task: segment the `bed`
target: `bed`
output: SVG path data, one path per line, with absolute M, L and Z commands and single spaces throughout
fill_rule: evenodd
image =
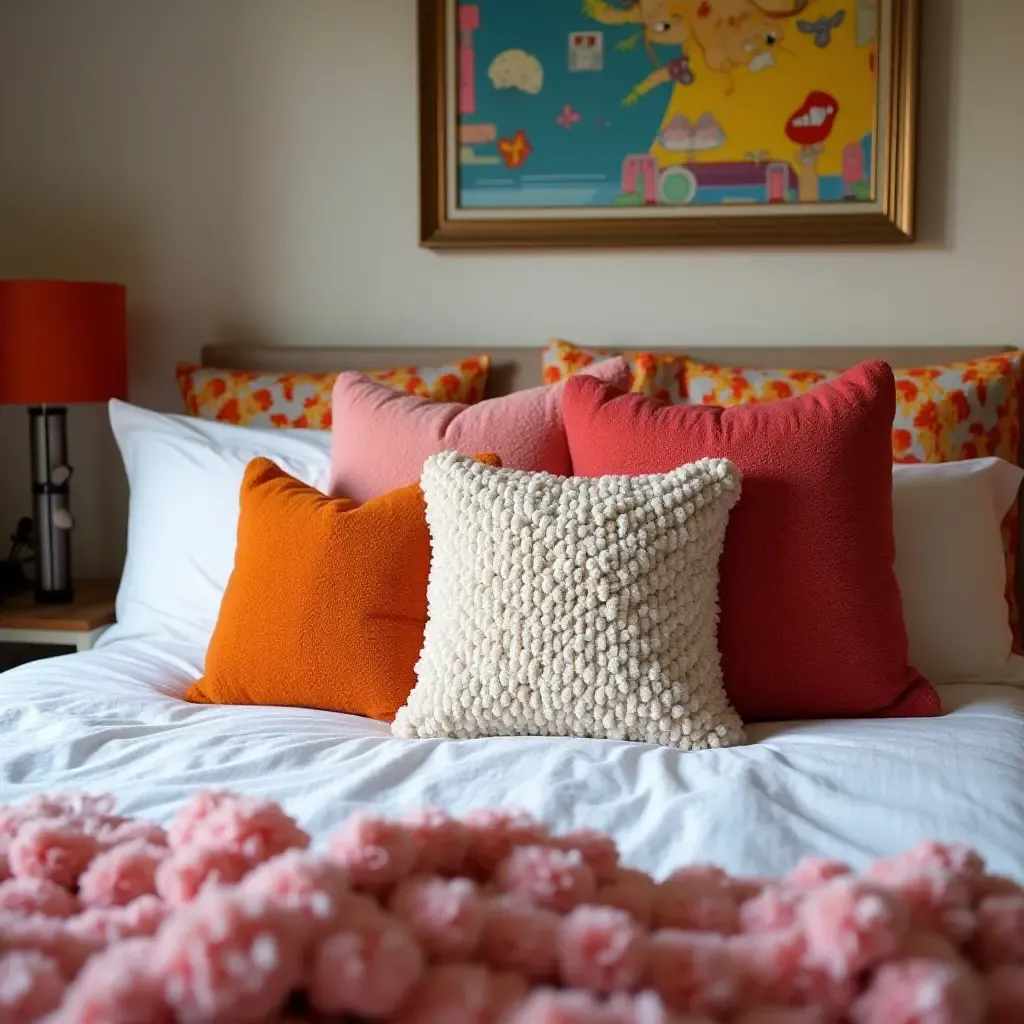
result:
M 628 863 L 661 876 L 684 864 L 709 861 L 743 874 L 780 874 L 809 852 L 842 859 L 858 866 L 931 837 L 975 845 L 996 871 L 1024 879 L 1024 689 L 981 682 L 942 685 L 944 716 L 936 719 L 826 721 L 753 725 L 748 747 L 689 754 L 651 746 L 602 741 L 509 738 L 465 742 L 393 741 L 385 725 L 339 714 L 290 708 L 192 706 L 181 699 L 188 685 L 202 674 L 203 645 L 114 627 L 92 652 L 34 663 L 0 676 L 0 803 L 58 787 L 117 793 L 123 811 L 165 822 L 195 788 L 221 787 L 279 798 L 316 837 L 323 837 L 357 806 L 390 812 L 435 805 L 457 812 L 491 804 L 519 805 L 560 829 L 586 825 L 615 835 Z M 399 365 L 411 352 L 259 349 L 208 350 L 206 363 L 279 369 Z M 536 384 L 534 351 L 508 353 L 497 360 L 496 388 Z M 815 349 L 800 358 L 839 367 L 864 353 Z M 694 354 L 741 361 L 752 353 L 720 350 Z M 971 352 L 929 349 L 928 359 L 945 360 Z M 874 351 L 894 361 L 908 359 L 909 352 Z M 794 356 L 772 351 L 772 361 Z

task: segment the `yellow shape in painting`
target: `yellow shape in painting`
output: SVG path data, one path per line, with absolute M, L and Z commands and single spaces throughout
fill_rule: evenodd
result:
M 685 46 L 693 76 L 692 85 L 657 86 L 645 95 L 629 99 L 645 104 L 669 101 L 662 131 L 683 123 L 672 120 L 682 114 L 694 126 L 704 114 L 713 117 L 719 128 L 705 115 L 702 142 L 673 151 L 656 142 L 651 151 L 663 166 L 708 161 L 784 161 L 801 171 L 801 146 L 786 135 L 787 123 L 802 108 L 811 92 L 827 93 L 838 102 L 838 116 L 816 164 L 820 175 L 842 174 L 844 147 L 859 142 L 876 127 L 877 80 L 873 69 L 875 46 L 858 45 L 858 0 L 813 0 L 801 16 L 773 19 L 772 29 L 778 38 L 769 50 L 774 64 L 754 72 L 744 65 L 729 71 L 715 70 L 708 61 L 722 67 L 722 55 L 700 44 L 701 21 L 691 21 L 698 31 Z M 816 22 L 842 11 L 846 13 L 841 25 L 830 32 L 826 46 L 820 46 L 821 34 L 800 32 L 796 21 Z M 655 46 L 653 51 L 664 65 L 680 54 L 671 47 Z M 716 0 L 708 0 L 713 12 Z

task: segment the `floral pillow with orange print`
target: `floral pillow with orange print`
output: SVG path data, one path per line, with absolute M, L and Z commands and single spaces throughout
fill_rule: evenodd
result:
M 634 352 L 623 354 L 630 367 L 632 391 L 680 405 L 686 401 L 685 382 L 686 357 L 677 354 L 648 352 Z M 545 383 L 552 384 L 565 380 L 592 364 L 613 358 L 618 354 L 606 350 L 582 348 L 564 340 L 553 340 L 544 349 L 542 355 L 543 378 Z
M 990 456 L 1001 457 L 1016 465 L 1020 454 L 1020 387 L 1024 365 L 1024 352 L 1013 352 L 956 363 L 894 370 L 897 404 L 893 435 L 893 461 L 900 463 L 938 463 Z M 806 392 L 822 381 L 835 379 L 839 374 L 833 371 L 792 370 L 725 367 L 686 360 L 686 389 L 691 402 L 726 407 L 743 403 L 773 401 Z
M 181 363 L 177 370 L 177 379 L 189 416 L 250 427 L 328 429 L 332 426 L 332 393 L 337 373 L 313 374 L 282 374 L 216 369 Z M 491 362 L 490 355 L 482 354 L 454 364 L 435 368 L 411 367 L 367 372 L 366 376 L 402 392 L 438 401 L 474 404 L 483 398 Z
M 897 406 L 893 432 L 893 458 L 896 463 L 943 463 L 995 455 L 1015 465 L 1020 464 L 1020 396 L 1024 357 L 1022 351 L 948 364 L 895 370 Z M 771 370 L 715 366 L 687 359 L 686 388 L 691 402 L 719 406 L 776 400 L 803 393 L 822 381 L 839 376 L 831 371 Z M 1007 598 L 1016 647 L 1020 646 L 1019 612 L 1015 586 L 1020 512 L 1019 500 L 1004 520 L 1003 532 L 1007 561 Z
M 726 407 L 742 404 L 773 401 L 803 394 L 821 382 L 837 379 L 840 374 L 830 371 L 764 369 L 718 366 L 687 359 L 685 372 L 686 392 L 690 403 Z

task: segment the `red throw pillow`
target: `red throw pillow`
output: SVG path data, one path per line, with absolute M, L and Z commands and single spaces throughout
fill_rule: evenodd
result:
M 728 457 L 744 474 L 742 498 L 731 515 L 721 567 L 721 616 L 719 639 L 726 689 L 736 709 L 747 720 L 867 716 L 918 717 L 940 713 L 937 691 L 908 663 L 908 643 L 894 567 L 891 430 L 896 405 L 893 373 L 885 363 L 869 361 L 806 394 L 774 403 L 730 408 L 675 406 L 623 391 L 595 379 L 575 377 L 567 382 L 563 406 L 574 472 L 584 476 L 661 473 L 705 457 Z

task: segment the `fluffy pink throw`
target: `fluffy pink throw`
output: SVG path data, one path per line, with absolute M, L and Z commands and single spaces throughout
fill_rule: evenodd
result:
M 116 816 L 112 799 L 59 794 L 0 808 L 0 1024 L 171 1024 L 178 1022 L 393 1021 L 411 1024 L 1013 1024 L 1024 1022 L 1024 889 L 1012 880 L 989 875 L 971 849 L 932 842 L 876 863 L 860 876 L 838 862 L 808 858 L 781 879 L 739 879 L 710 866 L 687 867 L 660 882 L 621 866 L 613 841 L 585 829 L 558 837 L 522 812 L 486 809 L 458 821 L 438 811 L 418 811 L 399 821 L 354 814 L 319 853 L 309 852 L 310 838 L 275 802 L 205 791 L 183 807 L 169 829 Z

